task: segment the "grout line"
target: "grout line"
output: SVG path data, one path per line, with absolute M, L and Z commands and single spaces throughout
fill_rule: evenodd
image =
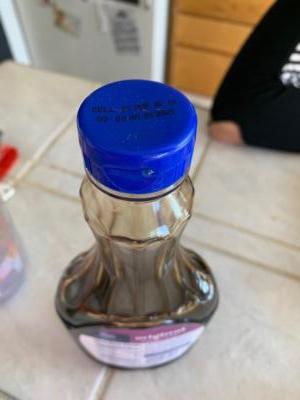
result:
M 175 42 L 175 46 L 179 47 L 180 48 L 189 49 L 193 51 L 198 51 L 205 52 L 213 54 L 227 58 L 233 61 L 235 57 L 233 53 L 229 51 L 222 50 L 215 48 L 210 47 L 206 47 L 202 45 L 190 44 L 192 43 L 185 42 L 181 40 L 179 40 Z
M 184 236 L 189 239 L 188 240 L 194 243 L 204 247 L 211 251 L 219 253 L 241 261 L 246 262 L 250 264 L 256 268 L 260 269 L 266 272 L 274 273 L 276 275 L 300 282 L 300 276 L 284 271 L 280 270 L 269 265 L 258 261 L 253 260 L 247 257 L 236 254 L 228 250 L 225 250 L 211 244 L 203 242 L 187 235 Z
M 186 234 L 183 236 L 194 243 L 205 247 L 210 250 L 230 257 L 239 260 L 246 262 L 252 265 L 257 268 L 274 274 L 280 276 L 293 280 L 300 281 L 300 276 L 295 274 L 278 269 L 273 267 L 269 264 L 240 255 L 232 252 L 228 250 L 225 250 L 220 247 L 196 239 Z M 80 203 L 80 199 L 55 190 L 37 183 L 29 182 L 25 182 L 29 185 L 37 188 L 55 196 L 57 196 L 74 203 L 78 204 Z M 218 225 L 218 221 L 212 221 Z M 200 219 L 203 217 L 195 215 Z M 211 222 L 210 219 L 207 220 Z
M 49 187 L 43 185 L 39 183 L 30 181 L 26 181 L 26 184 L 30 186 L 34 187 L 51 194 L 62 198 L 73 202 L 74 203 L 80 203 L 80 199 L 79 196 L 77 197 L 58 191 Z
M 99 392 L 98 395 L 97 399 L 94 400 L 104 400 L 107 392 L 110 385 L 115 371 L 113 369 L 109 368 L 107 369 L 106 378 L 103 383 L 102 387 Z M 90 400 L 92 400 L 91 398 Z
M 105 387 L 107 379 L 109 379 L 110 374 L 110 370 L 108 367 L 102 366 L 101 368 L 101 372 L 100 372 L 98 377 L 96 380 L 95 384 L 94 384 L 90 395 L 88 399 L 89 400 L 99 400 L 99 389 L 101 387 Z M 102 393 L 102 391 L 101 389 L 100 393 Z M 108 374 L 108 378 L 107 376 Z
M 192 242 L 201 246 L 205 247 L 210 250 L 230 257 L 239 260 L 246 262 L 252 265 L 257 268 L 274 274 L 280 276 L 293 280 L 300 281 L 300 276 L 273 267 L 269 264 L 240 255 L 232 252 L 228 250 L 225 250 L 220 247 L 196 239 L 186 234 L 183 236 Z M 26 184 L 37 188 L 46 192 L 50 194 L 72 202 L 78 204 L 80 203 L 80 199 L 56 190 L 42 185 L 34 182 L 26 181 Z M 216 219 L 211 218 L 204 215 L 203 216 L 198 213 L 194 213 L 197 219 L 204 219 L 217 225 L 223 225 L 221 221 L 221 223 Z M 224 226 L 230 227 L 232 229 L 238 230 L 238 228 L 234 227 L 229 224 L 225 223 Z M 244 231 L 252 236 L 252 233 L 245 230 Z M 264 238 L 262 239 L 268 240 L 268 238 Z
M 51 146 L 55 144 L 56 142 L 71 124 L 74 119 L 74 111 L 67 118 L 63 120 L 63 121 L 43 143 L 29 160 L 27 160 L 14 177 L 13 176 L 9 182 L 12 186 L 17 186 L 32 169 L 35 166 L 48 150 Z
M 30 160 L 26 161 L 24 165 L 20 170 L 10 181 L 13 186 L 18 185 L 38 162 L 48 150 L 52 146 L 56 143 L 59 138 L 64 134 L 69 126 L 72 122 L 74 117 L 74 113 L 71 113 L 69 117 L 64 120 L 47 140 L 43 143 Z M 245 233 L 253 237 L 267 241 L 294 251 L 300 252 L 300 246 L 278 239 L 273 238 L 223 220 L 206 215 L 200 212 L 194 211 L 193 215 L 200 219 L 206 220 L 212 223 Z M 205 246 L 214 250 L 251 263 L 256 266 L 260 265 L 264 270 L 266 269 L 275 273 L 299 280 L 300 278 L 296 275 L 285 272 L 281 272 L 269 265 L 251 260 L 246 257 L 240 256 L 212 245 L 201 243 Z M 26 183 L 39 189 L 73 202 L 79 203 L 80 199 L 40 184 L 28 181 Z M 209 150 L 211 139 L 209 135 L 207 135 L 207 142 L 199 161 L 192 176 L 193 183 L 197 179 Z M 82 175 L 74 171 L 71 171 L 65 168 L 51 164 L 44 164 L 49 167 L 58 170 L 76 177 L 82 177 Z
M 238 21 L 232 17 L 228 19 L 228 18 L 221 16 L 217 15 L 213 15 L 210 13 L 201 12 L 199 13 L 194 13 L 191 11 L 186 10 L 182 10 L 181 9 L 180 14 L 188 16 L 197 19 L 197 18 L 208 19 L 217 22 L 221 21 L 226 23 L 229 24 L 251 28 L 253 29 L 253 27 L 254 23 L 249 22 L 240 20 Z
M 50 163 L 44 163 L 40 165 L 42 165 L 47 167 L 51 169 L 59 171 L 77 178 L 83 178 L 84 174 L 84 168 L 82 172 L 83 173 L 76 172 L 64 167 L 60 166 Z
M 207 135 L 207 141 L 202 154 L 193 174 L 192 173 L 191 179 L 193 183 L 194 183 L 197 178 L 200 171 L 203 165 L 205 160 L 210 146 L 211 140 L 209 135 Z
M 272 243 L 286 248 L 287 249 L 299 252 L 300 250 L 300 246 L 295 244 L 294 244 L 278 239 L 253 231 L 250 230 L 246 228 L 220 219 L 209 216 L 197 211 L 193 211 L 193 215 L 197 217 L 213 223 L 216 224 L 241 232 L 245 233 L 249 235 Z

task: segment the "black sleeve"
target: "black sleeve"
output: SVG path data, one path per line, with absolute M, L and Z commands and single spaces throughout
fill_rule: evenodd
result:
M 228 120 L 236 121 L 240 126 L 245 143 L 267 147 L 288 150 L 300 150 L 300 114 L 298 110 L 300 103 L 300 89 L 284 86 L 281 82 L 280 77 L 281 69 L 286 62 L 300 40 L 300 0 L 278 0 L 269 10 L 259 23 L 242 48 L 227 73 L 216 95 L 212 111 L 212 117 L 213 121 Z

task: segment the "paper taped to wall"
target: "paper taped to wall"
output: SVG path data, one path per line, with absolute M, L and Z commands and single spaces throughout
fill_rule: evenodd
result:
M 96 14 L 98 21 L 99 30 L 104 33 L 110 33 L 113 41 L 116 52 L 133 54 L 134 53 L 138 54 L 140 51 L 140 43 L 137 19 L 134 7 L 130 5 L 125 6 L 120 3 L 112 1 L 94 0 L 94 2 L 96 9 Z

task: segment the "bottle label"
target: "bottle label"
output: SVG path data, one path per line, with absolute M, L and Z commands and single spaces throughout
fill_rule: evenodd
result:
M 204 326 L 196 323 L 180 323 L 152 328 L 136 329 L 102 328 L 98 329 L 97 336 L 82 334 L 78 335 L 81 344 L 93 357 L 102 362 L 120 367 L 135 368 L 139 368 L 156 366 L 173 360 L 179 357 L 188 350 L 191 345 L 194 344 L 204 329 Z

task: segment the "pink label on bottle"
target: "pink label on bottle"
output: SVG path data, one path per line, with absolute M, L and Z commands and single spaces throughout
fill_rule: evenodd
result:
M 204 326 L 196 323 L 182 323 L 162 326 L 157 328 L 133 329 L 117 329 L 99 328 L 98 337 L 82 334 L 78 337 L 82 345 L 93 357 L 102 362 L 117 366 L 131 368 L 139 368 L 155 366 L 171 361 L 179 357 L 189 349 L 202 333 Z

